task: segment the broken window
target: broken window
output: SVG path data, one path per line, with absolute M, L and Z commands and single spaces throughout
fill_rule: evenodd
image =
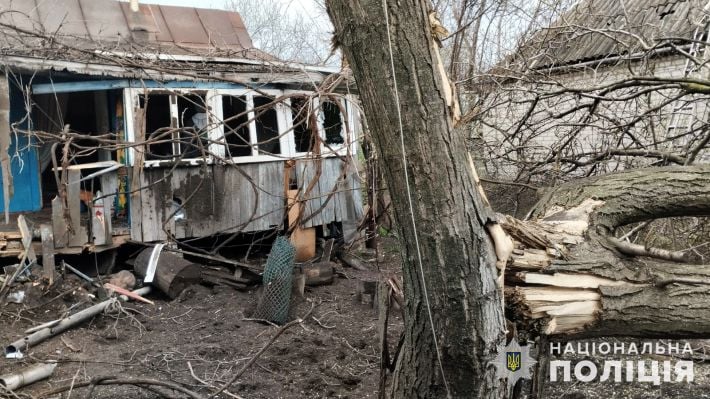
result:
M 315 142 L 310 117 L 312 112 L 311 103 L 306 96 L 302 96 L 291 98 L 291 104 L 293 128 L 295 143 L 295 151 L 298 153 L 311 151 Z
M 157 160 L 172 159 L 174 153 L 173 148 L 173 139 L 170 107 L 171 95 L 167 93 L 151 93 L 139 95 L 139 107 L 143 110 L 145 117 L 145 137 L 148 143 L 148 147 L 146 157 L 147 160 Z
M 177 100 L 179 131 L 179 153 L 182 158 L 196 158 L 208 155 L 209 139 L 208 134 L 209 120 L 205 98 L 205 94 L 187 94 L 178 96 Z
M 250 138 L 247 109 L 247 101 L 246 96 L 222 96 L 222 106 L 224 125 L 224 134 L 227 145 L 228 155 L 233 157 L 252 156 L 252 150 L 250 144 Z
M 323 127 L 325 134 L 325 143 L 329 145 L 338 144 L 343 144 L 344 142 L 343 130 L 344 124 L 344 119 L 341 111 L 340 104 L 330 100 L 321 101 L 321 108 L 323 116 Z
M 277 111 L 273 104 L 274 100 L 272 97 L 258 96 L 253 97 L 255 117 L 256 131 L 259 153 L 267 155 L 272 154 L 280 154 L 279 131 L 278 124 Z

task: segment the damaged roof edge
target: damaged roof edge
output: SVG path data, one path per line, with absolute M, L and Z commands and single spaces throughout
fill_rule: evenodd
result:
M 95 54 L 110 56 L 116 56 L 126 58 L 138 58 L 146 60 L 176 61 L 195 62 L 203 62 L 230 63 L 252 65 L 269 66 L 279 68 L 301 70 L 325 73 L 331 74 L 340 72 L 341 67 L 319 66 L 289 62 L 281 61 L 266 61 L 244 58 L 222 57 L 216 57 L 189 55 L 155 54 L 142 54 L 138 55 L 120 51 L 107 51 L 97 50 Z
M 41 71 L 63 71 L 91 76 L 144 80 L 165 81 L 184 81 L 225 82 L 231 84 L 241 84 L 252 87 L 267 84 L 320 84 L 329 73 L 305 70 L 280 72 L 276 71 L 265 72 L 261 71 L 212 72 L 208 75 L 197 75 L 191 72 L 180 73 L 179 71 L 172 71 L 156 70 L 149 67 L 133 68 L 110 64 L 59 60 L 22 56 L 0 56 L 0 64 L 19 71 L 25 71 L 31 73 Z

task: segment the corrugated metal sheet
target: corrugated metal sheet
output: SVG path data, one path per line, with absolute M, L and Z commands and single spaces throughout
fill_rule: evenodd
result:
M 566 65 L 617 55 L 635 53 L 643 50 L 643 46 L 634 36 L 642 37 L 649 45 L 668 38 L 675 38 L 676 43 L 691 38 L 702 16 L 706 0 L 583 0 L 551 26 L 537 33 L 520 48 L 518 52 L 511 60 L 524 60 L 529 65 L 530 60 L 535 60 L 535 67 L 544 67 Z
M 216 49 L 235 52 L 250 49 L 254 46 L 238 13 L 229 11 L 145 4 L 141 2 L 139 12 L 132 12 L 128 3 L 114 0 L 0 0 L 0 22 L 33 32 L 41 36 L 53 36 L 77 39 L 73 44 L 88 48 L 104 49 L 113 45 L 121 46 L 138 43 L 151 48 L 172 49 L 178 53 L 185 53 L 181 49 L 189 48 L 192 54 L 198 54 L 202 51 L 211 54 Z M 10 49 L 15 42 L 5 38 L 4 50 Z

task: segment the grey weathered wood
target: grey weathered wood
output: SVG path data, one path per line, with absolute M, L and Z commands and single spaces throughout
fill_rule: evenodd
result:
M 258 206 L 257 201 L 259 200 L 260 194 L 258 187 L 259 176 L 260 168 L 249 165 L 243 170 L 249 175 L 250 179 L 243 178 L 243 180 L 239 187 L 243 206 L 244 204 L 242 224 L 244 222 L 244 231 L 258 231 L 258 224 L 259 222 L 254 219 L 258 216 Z M 253 190 L 255 186 L 257 189 Z
M 116 195 L 118 191 L 118 172 L 110 172 L 112 173 L 107 173 L 101 176 L 101 180 L 102 192 L 105 197 L 103 200 L 104 208 L 106 237 L 112 237 L 113 233 L 112 224 L 112 212 L 111 214 L 112 207 L 116 199 Z
M 51 201 L 52 213 L 52 224 L 54 240 L 54 247 L 58 249 L 66 247 L 68 244 L 69 234 L 63 214 L 62 200 L 58 197 L 56 197 Z
M 133 166 L 131 167 L 130 198 L 129 207 L 130 211 L 131 239 L 138 241 L 143 241 L 142 220 L 142 194 L 143 190 L 141 185 L 145 156 L 144 152 L 148 146 L 142 145 L 134 148 L 133 153 Z M 145 119 L 144 110 L 136 106 L 133 110 L 134 114 L 133 128 L 134 132 L 134 139 L 136 143 L 143 143 L 145 140 Z
M 67 199 L 67 204 L 69 211 L 71 226 L 69 233 L 68 246 L 73 247 L 77 247 L 82 246 L 89 241 L 86 231 L 86 227 L 81 226 L 81 211 L 80 213 L 81 201 L 80 196 L 81 186 L 79 182 L 81 177 L 81 170 L 71 170 L 67 170 L 67 187 L 66 191 Z
M 47 224 L 43 224 L 40 226 L 42 250 L 42 261 L 44 278 L 48 280 L 50 285 L 53 284 L 55 275 L 54 242 L 54 237 L 51 226 Z
M 27 259 L 31 262 L 36 262 L 36 255 L 34 249 L 32 245 L 32 232 L 30 231 L 25 218 L 24 215 L 19 215 L 17 221 L 18 225 L 22 238 L 22 244 L 25 250 Z
M 333 178 L 332 164 L 331 159 L 327 158 L 321 161 L 322 174 L 319 180 L 320 200 L 319 207 L 322 207 L 321 213 L 317 217 L 322 224 L 324 224 L 337 219 L 338 217 L 336 204 L 334 200 L 336 197 L 335 191 L 337 188 L 334 183 Z
M 149 174 L 144 172 L 141 176 L 141 187 L 147 187 L 141 191 L 141 220 L 143 241 L 146 242 L 160 241 L 165 240 L 166 236 L 162 228 L 161 218 L 164 213 L 164 208 L 165 204 L 161 201 L 159 196 L 162 184 L 152 184 L 157 181 L 159 177 L 153 174 Z
M 10 201 L 12 194 L 12 177 L 11 164 L 9 154 L 9 149 L 11 142 L 9 112 L 10 114 L 9 84 L 5 74 L 0 74 L 0 173 L 2 176 L 3 200 L 5 219 L 6 224 L 10 223 L 9 213 L 10 211 Z
M 93 238 L 92 242 L 96 245 L 106 245 L 107 241 L 106 228 L 105 221 L 106 219 L 103 204 L 99 207 L 93 205 L 90 210 L 91 226 L 91 231 Z
M 143 241 L 147 242 L 167 239 L 164 228 L 174 233 L 177 238 L 204 236 L 220 233 L 260 231 L 269 229 L 282 223 L 285 200 L 283 194 L 283 169 L 282 162 L 268 162 L 255 164 L 196 166 L 176 168 L 172 170 L 165 168 L 146 168 L 143 173 L 145 177 L 143 183 L 146 187 L 141 194 L 142 202 Z M 176 222 L 170 219 L 173 196 L 186 202 L 184 206 L 187 216 L 187 222 Z M 253 213 L 255 219 L 248 222 Z

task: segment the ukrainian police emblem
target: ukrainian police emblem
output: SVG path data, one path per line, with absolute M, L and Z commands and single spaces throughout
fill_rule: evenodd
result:
M 521 368 L 521 352 L 506 352 L 506 358 L 507 360 L 506 367 L 509 371 L 514 372 Z
M 514 337 L 510 343 L 501 349 L 498 355 L 494 360 L 494 364 L 497 370 L 497 376 L 501 379 L 506 378 L 511 390 L 517 381 L 524 378 L 529 380 L 531 376 L 530 368 L 536 363 L 530 355 L 530 346 L 520 346 Z

